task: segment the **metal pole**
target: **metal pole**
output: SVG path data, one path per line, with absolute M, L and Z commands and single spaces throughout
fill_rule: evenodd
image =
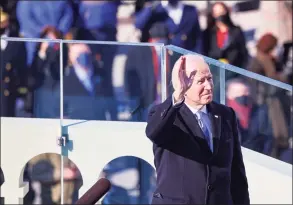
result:
M 160 52 L 161 64 L 161 100 L 162 102 L 166 100 L 167 98 L 167 72 L 166 55 L 166 50 L 165 46 L 161 46 Z
M 225 105 L 225 100 L 226 98 L 225 91 L 226 93 L 225 82 L 226 84 L 225 80 L 226 82 L 225 77 L 225 71 L 226 71 L 224 67 L 220 67 L 220 103 Z
M 63 72 L 63 40 L 61 40 L 59 44 L 60 46 L 60 52 L 59 56 L 60 60 L 60 122 L 61 134 L 61 138 L 63 135 Z M 61 183 L 61 204 L 64 204 L 64 160 L 62 151 L 63 147 L 63 145 L 61 145 L 61 151 L 60 149 L 61 159 L 61 175 L 60 179 Z

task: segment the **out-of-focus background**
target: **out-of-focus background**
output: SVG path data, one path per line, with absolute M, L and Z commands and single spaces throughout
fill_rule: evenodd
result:
M 279 81 L 292 86 L 292 1 L 262 1 L 254 0 L 221 2 L 217 1 L 190 1 L 170 0 L 162 1 L 142 0 L 124 1 L 120 0 L 108 1 L 89 1 L 75 0 L 53 1 L 29 1 L 1 0 L 1 117 L 52 118 L 60 118 L 60 48 L 58 43 L 5 41 L 2 37 L 14 37 L 97 41 L 142 42 L 171 44 Z M 87 43 L 64 43 L 63 48 L 63 91 L 64 95 L 63 116 L 68 119 L 134 121 L 145 122 L 149 106 L 161 102 L 160 51 L 158 46 L 111 45 Z M 226 72 L 226 97 L 225 104 L 233 108 L 238 115 L 242 146 L 292 164 L 292 92 L 230 72 Z M 155 173 L 151 166 L 144 161 L 134 157 L 121 157 L 110 162 L 100 175 L 110 179 L 113 186 L 101 203 L 105 204 L 149 204 L 155 184 Z M 30 182 L 29 191 L 24 200 L 25 204 L 60 204 L 60 154 L 43 153 L 30 160 L 25 167 L 24 180 Z M 64 188 L 65 204 L 74 203 L 78 197 L 77 191 L 83 183 L 78 168 L 72 161 L 65 159 L 64 176 L 66 180 Z M 167 73 L 171 72 L 174 63 L 180 55 L 171 51 L 167 51 Z M 219 91 L 219 68 L 211 68 L 214 75 L 215 93 L 215 101 L 220 102 Z M 168 96 L 173 88 L 168 86 Z

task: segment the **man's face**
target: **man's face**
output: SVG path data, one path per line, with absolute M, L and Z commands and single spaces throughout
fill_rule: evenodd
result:
M 70 61 L 74 64 L 77 63 L 77 59 L 82 53 L 86 53 L 90 54 L 91 52 L 89 47 L 85 44 L 70 44 L 69 47 L 69 57 Z
M 237 82 L 233 83 L 228 87 L 227 92 L 227 98 L 230 100 L 234 100 L 239 97 L 245 96 L 249 96 L 250 94 L 249 88 L 245 85 L 242 83 Z
M 196 72 L 192 80 L 192 82 L 191 86 L 187 91 L 185 96 L 187 100 L 199 105 L 205 105 L 211 102 L 213 98 L 213 82 L 212 75 L 210 71 L 209 66 L 205 63 L 203 59 L 201 60 L 189 58 L 187 56 L 186 61 L 186 66 L 187 76 L 190 76 L 191 71 L 196 71 Z

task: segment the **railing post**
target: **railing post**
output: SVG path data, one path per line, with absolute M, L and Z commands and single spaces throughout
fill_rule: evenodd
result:
M 61 39 L 59 44 L 60 48 L 59 58 L 60 62 L 60 116 L 61 138 L 63 135 L 63 72 L 64 74 L 63 69 L 63 40 Z M 61 167 L 61 175 L 60 179 L 61 183 L 61 204 L 64 204 L 64 159 L 62 149 L 63 151 L 63 145 L 61 145 L 60 147 Z
M 167 72 L 166 55 L 166 48 L 165 46 L 161 46 L 160 52 L 161 64 L 161 98 L 162 102 L 166 100 L 167 98 Z
M 225 73 L 226 70 L 225 67 L 221 67 L 220 70 L 220 102 L 221 104 L 225 104 L 226 94 L 225 95 L 226 90 L 225 85 L 226 82 Z

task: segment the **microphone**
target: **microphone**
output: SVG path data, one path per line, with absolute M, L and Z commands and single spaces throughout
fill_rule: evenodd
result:
M 77 201 L 75 204 L 91 204 L 93 205 L 98 201 L 110 190 L 111 184 L 109 180 L 105 178 L 101 178 L 79 199 Z

